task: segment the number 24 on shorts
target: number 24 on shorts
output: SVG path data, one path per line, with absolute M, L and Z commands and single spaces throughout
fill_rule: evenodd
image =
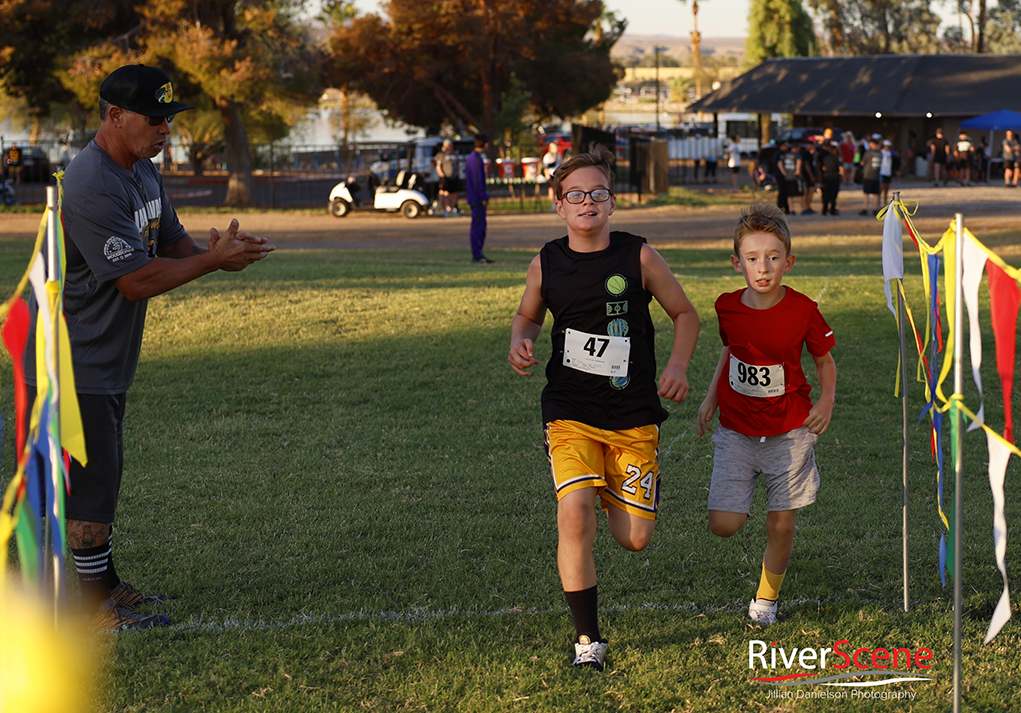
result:
M 655 489 L 655 477 L 652 470 L 643 476 L 641 469 L 633 465 L 628 465 L 626 471 L 629 476 L 621 486 L 621 490 L 628 495 L 635 496 L 637 493 L 636 481 L 644 490 L 643 496 L 646 501 L 652 499 Z

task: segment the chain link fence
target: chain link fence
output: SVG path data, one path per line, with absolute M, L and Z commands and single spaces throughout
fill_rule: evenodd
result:
M 308 208 L 328 209 L 330 192 L 337 183 L 352 176 L 359 178 L 364 185 L 371 174 L 380 180 L 393 182 L 400 170 L 416 171 L 421 179 L 417 185 L 431 204 L 437 198 L 437 178 L 430 159 L 440 147 L 438 139 L 424 142 L 367 142 L 344 145 L 286 144 L 254 144 L 250 147 L 252 159 L 252 206 L 269 209 Z M 704 180 L 707 158 L 722 153 L 719 139 L 703 137 L 683 138 L 637 130 L 598 131 L 581 126 L 573 150 L 594 141 L 609 146 L 616 156 L 617 195 L 636 202 L 667 192 L 669 186 L 696 183 Z M 166 190 L 175 206 L 216 206 L 225 203 L 228 181 L 227 164 L 223 154 L 214 154 L 197 167 L 189 160 L 190 146 L 174 136 L 172 147 L 154 161 L 164 176 Z M 490 167 L 490 192 L 494 209 L 539 212 L 551 211 L 548 188 L 537 157 L 491 163 Z M 18 204 L 44 204 L 46 186 L 55 184 L 52 174 L 66 166 L 85 145 L 55 140 L 45 140 L 32 147 L 18 143 L 23 158 L 19 173 L 3 162 L 4 178 L 13 182 Z M 0 137 L 0 155 L 5 156 L 13 144 Z M 470 142 L 458 142 L 457 151 L 464 157 L 470 149 Z M 424 152 L 421 143 L 429 143 Z

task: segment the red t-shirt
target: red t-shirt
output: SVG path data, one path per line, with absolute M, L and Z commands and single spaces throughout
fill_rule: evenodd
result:
M 721 295 L 715 303 L 723 344 L 729 347 L 730 356 L 718 383 L 718 399 L 721 425 L 736 432 L 755 437 L 779 435 L 803 426 L 812 406 L 810 398 L 811 385 L 807 381 L 801 363 L 803 344 L 807 345 L 809 353 L 816 357 L 826 355 L 835 345 L 833 332 L 819 311 L 816 302 L 787 286 L 786 293 L 779 303 L 764 311 L 743 305 L 740 300 L 743 289 Z
M 843 163 L 853 163 L 854 157 L 856 150 L 855 144 L 853 142 L 845 141 L 840 144 L 841 155 Z

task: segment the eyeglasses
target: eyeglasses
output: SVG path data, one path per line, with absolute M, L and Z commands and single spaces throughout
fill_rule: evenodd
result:
M 587 191 L 576 190 L 567 192 L 563 194 L 563 198 L 567 203 L 574 204 L 579 204 L 583 202 L 587 196 L 591 197 L 593 202 L 600 203 L 608 201 L 612 194 L 610 190 L 603 188 Z

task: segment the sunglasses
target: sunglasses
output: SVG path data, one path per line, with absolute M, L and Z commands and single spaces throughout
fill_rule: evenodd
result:
M 165 121 L 172 126 L 176 115 L 172 115 L 164 117 L 149 116 L 126 109 L 123 110 L 127 112 L 137 114 L 145 118 L 151 127 L 158 127 Z
M 174 121 L 176 115 L 172 115 L 165 117 L 158 117 L 143 115 L 147 120 L 148 124 L 152 127 L 157 127 L 161 125 L 165 120 L 168 125 L 172 125 Z

